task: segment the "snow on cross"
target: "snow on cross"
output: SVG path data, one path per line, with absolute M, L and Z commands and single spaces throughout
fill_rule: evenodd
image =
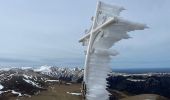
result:
M 119 17 L 120 12 L 125 9 L 122 7 L 112 5 L 103 3 L 104 2 L 98 1 L 94 18 L 93 16 L 93 21 L 92 26 L 86 33 L 78 42 L 82 42 L 83 46 L 87 46 L 85 63 L 84 70 L 84 82 L 83 87 L 84 89 L 82 90 L 84 95 L 87 100 L 108 100 L 109 98 L 109 93 L 106 89 L 107 85 L 106 79 L 108 74 L 111 70 L 110 62 L 111 58 L 111 56 L 115 56 L 119 53 L 114 50 L 109 49 L 117 42 L 123 39 L 127 39 L 131 37 L 126 33 L 128 32 L 136 30 L 143 30 L 148 27 L 144 24 L 137 23 L 131 22 L 122 18 Z

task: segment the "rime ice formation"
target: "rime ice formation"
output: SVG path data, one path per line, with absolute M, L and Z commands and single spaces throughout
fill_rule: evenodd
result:
M 123 39 L 127 39 L 131 37 L 126 33 L 128 32 L 136 30 L 142 30 L 147 27 L 145 26 L 147 25 L 131 22 L 126 20 L 119 17 L 120 12 L 125 9 L 124 8 L 103 3 L 104 2 L 98 2 L 95 17 L 94 15 L 92 27 L 87 31 L 86 35 L 79 40 L 79 42 L 82 42 L 83 46 L 87 46 L 86 55 L 85 67 L 84 76 L 84 81 L 86 85 L 86 99 L 89 100 L 108 100 L 109 98 L 109 94 L 107 90 L 106 91 L 107 84 L 106 79 L 109 72 L 111 71 L 110 62 L 112 56 L 115 56 L 119 53 L 114 50 L 109 49 L 117 42 Z

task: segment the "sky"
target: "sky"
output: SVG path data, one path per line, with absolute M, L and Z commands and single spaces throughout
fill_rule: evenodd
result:
M 96 6 L 97 0 L 1 0 L 0 3 L 0 66 L 34 66 L 49 65 L 69 67 L 82 67 L 84 63 L 84 49 L 78 41 L 84 34 L 84 30 L 89 28 L 91 24 L 90 18 L 94 15 L 94 13 Z M 169 28 L 170 28 L 170 0 L 104 0 L 104 2 L 120 6 L 123 6 L 126 10 L 122 12 L 120 16 L 125 19 L 135 22 L 145 23 L 150 28 L 142 31 L 135 31 L 129 33 L 132 38 L 127 40 L 123 40 L 117 43 L 113 48 L 117 50 L 120 54 L 118 56 L 114 57 L 111 63 L 113 68 L 147 68 L 170 67 L 170 32 Z

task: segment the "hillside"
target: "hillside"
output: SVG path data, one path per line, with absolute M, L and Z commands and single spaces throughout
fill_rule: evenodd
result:
M 32 68 L 23 69 L 19 68 L 13 68 L 6 70 L 0 70 L 0 100 L 16 100 L 17 98 L 20 100 L 49 100 L 47 99 L 54 100 L 52 99 L 59 100 L 81 100 L 81 96 L 75 96 L 67 93 L 80 93 L 80 87 L 81 89 L 80 83 L 82 82 L 83 76 L 83 69 L 79 68 L 65 68 L 46 66 L 42 66 L 39 68 L 34 69 Z M 142 97 L 148 97 L 145 95 L 140 95 L 142 94 L 159 94 L 154 96 L 152 95 L 152 97 L 156 100 L 167 100 L 161 96 L 163 96 L 167 98 L 170 98 L 169 94 L 170 94 L 169 86 L 170 80 L 170 73 L 151 73 L 137 74 L 117 73 L 114 72 L 110 73 L 107 79 L 108 83 L 108 87 L 107 90 L 112 94 L 110 100 L 121 100 L 119 99 L 126 100 L 130 100 L 134 98 L 139 98 L 139 100 L 143 100 L 141 99 L 148 100 Z M 60 86 L 58 85 L 61 84 Z
M 170 100 L 166 98 L 158 95 L 152 94 L 143 94 L 141 95 L 131 96 L 120 100 Z
M 80 90 L 80 84 L 78 84 L 64 85 L 65 84 L 58 86 L 60 85 L 57 84 L 50 86 L 47 91 L 44 91 L 37 95 L 36 95 L 29 97 L 15 97 L 8 100 L 17 100 L 15 99 L 24 100 L 81 100 L 81 96 L 77 95 L 68 94 L 68 92 L 71 93 L 78 93 L 82 92 Z

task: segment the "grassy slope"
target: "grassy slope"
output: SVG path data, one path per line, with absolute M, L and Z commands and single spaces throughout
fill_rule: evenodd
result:
M 21 97 L 17 99 L 22 100 L 81 100 L 81 96 L 74 96 L 70 94 L 65 93 L 68 92 L 76 92 L 80 93 L 80 89 L 81 85 L 79 84 L 73 84 L 69 86 L 63 85 L 58 86 L 60 85 L 54 85 L 49 87 L 48 90 L 49 91 L 44 91 L 39 94 L 40 95 L 33 96 L 29 98 L 30 97 Z M 18 98 L 12 98 L 9 100 L 15 100 Z
M 82 100 L 81 96 L 76 96 L 69 94 L 66 93 L 69 92 L 73 92 L 80 93 L 80 90 L 81 84 L 73 84 L 69 86 L 64 85 L 60 85 L 60 87 L 57 83 L 56 85 L 50 86 L 48 89 L 48 91 L 43 91 L 38 95 L 33 96 L 29 98 L 30 97 L 14 97 L 8 100 L 18 100 L 16 99 L 21 100 Z M 170 100 L 165 98 L 164 97 L 153 94 L 140 94 L 142 95 L 130 96 L 125 95 L 127 96 L 122 95 L 124 96 L 124 98 L 120 100 Z M 120 94 L 119 92 L 118 94 Z M 5 98 L 4 100 L 6 100 Z
M 170 100 L 168 99 L 158 95 L 152 94 L 140 94 L 142 95 L 131 96 L 120 100 Z

